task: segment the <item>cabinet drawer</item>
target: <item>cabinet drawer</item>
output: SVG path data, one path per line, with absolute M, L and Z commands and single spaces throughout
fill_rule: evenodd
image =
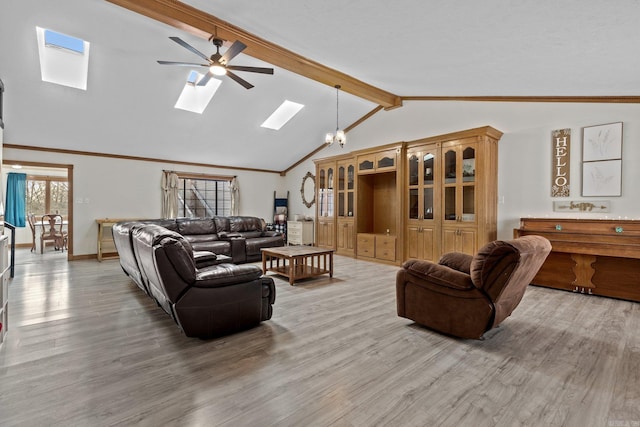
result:
M 358 234 L 357 239 L 357 253 L 359 256 L 375 258 L 375 235 L 367 234 Z
M 396 257 L 396 240 L 395 236 L 376 236 L 375 245 L 375 249 L 376 257 L 384 260 L 395 261 Z
M 288 222 L 287 224 L 287 228 L 289 232 L 292 231 L 301 231 L 302 229 L 302 224 L 298 222 Z

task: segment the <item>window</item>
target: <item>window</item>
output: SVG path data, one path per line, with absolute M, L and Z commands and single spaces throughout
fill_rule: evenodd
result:
M 58 213 L 66 219 L 68 218 L 68 181 L 66 177 L 58 177 L 27 175 L 26 202 L 26 207 L 27 213 L 33 213 L 37 217 L 49 213 Z
M 205 178 L 185 176 L 178 174 L 180 184 L 178 194 L 178 215 L 185 217 L 200 217 L 229 216 L 231 213 L 231 193 L 230 184 L 231 178 L 223 177 L 210 177 Z

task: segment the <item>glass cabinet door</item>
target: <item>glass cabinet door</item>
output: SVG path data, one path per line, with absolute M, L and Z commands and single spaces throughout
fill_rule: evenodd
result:
M 334 170 L 330 167 L 327 171 L 327 207 L 325 216 L 332 217 L 334 213 L 334 195 L 333 191 L 334 183 L 333 184 L 334 176 Z
M 425 151 L 415 152 L 409 152 L 407 159 L 408 164 L 407 169 L 408 197 L 408 215 L 409 219 L 421 220 L 434 218 L 434 194 L 435 172 L 436 168 L 435 161 L 435 147 L 425 147 Z
M 337 199 L 338 203 L 338 216 L 345 216 L 345 166 L 338 166 L 338 195 Z
M 326 204 L 326 173 L 324 169 L 320 169 L 318 175 L 318 211 L 320 216 L 326 216 L 325 210 Z
M 457 219 L 456 208 L 456 186 L 449 186 L 444 188 L 444 221 L 454 221 Z
M 468 146 L 462 150 L 462 178 L 463 182 L 462 201 L 462 214 L 460 219 L 465 222 L 471 222 L 475 221 L 475 204 L 476 206 L 475 195 L 476 169 L 475 164 L 475 151 L 474 147 Z
M 355 199 L 354 201 L 355 183 L 355 166 L 351 163 L 347 168 L 347 216 L 351 217 L 353 216 Z
M 333 217 L 334 201 L 333 185 L 334 173 L 334 169 L 330 167 L 328 168 L 320 168 L 318 172 L 318 215 L 324 217 Z
M 448 149 L 445 153 L 443 158 L 444 178 L 444 206 L 443 213 L 445 221 L 475 222 L 476 204 L 475 188 L 476 180 L 476 172 L 475 157 L 476 153 L 475 146 L 467 144 Z
M 475 182 L 475 149 L 472 147 L 468 147 L 463 150 L 462 156 L 463 166 L 462 174 L 464 182 Z
M 445 184 L 452 184 L 456 183 L 457 179 L 457 157 L 455 149 L 451 149 L 445 152 L 444 157 L 444 163 L 443 172 L 444 176 L 443 176 Z

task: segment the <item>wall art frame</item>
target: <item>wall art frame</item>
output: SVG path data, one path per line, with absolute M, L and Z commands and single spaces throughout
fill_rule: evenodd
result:
M 622 159 L 622 138 L 623 122 L 616 122 L 614 123 L 585 127 L 583 129 L 583 149 L 582 158 L 583 162 L 609 160 L 618 159 Z
M 607 124 L 585 127 L 583 129 L 582 172 L 582 197 L 589 197 L 594 196 L 599 197 L 616 197 L 622 195 L 622 148 L 623 126 L 621 121 Z

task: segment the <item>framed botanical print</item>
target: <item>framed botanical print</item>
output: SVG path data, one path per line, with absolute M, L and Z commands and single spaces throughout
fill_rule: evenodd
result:
M 582 177 L 582 196 L 621 196 L 622 166 L 622 122 L 613 123 L 583 128 Z

